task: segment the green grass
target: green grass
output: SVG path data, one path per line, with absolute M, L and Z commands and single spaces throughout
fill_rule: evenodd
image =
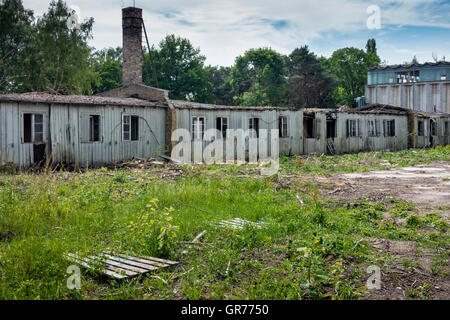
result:
M 450 145 L 444 147 L 438 146 L 432 149 L 414 149 L 404 150 L 397 152 L 368 152 L 354 153 L 341 155 L 313 157 L 281 157 L 282 171 L 288 173 L 296 173 L 333 174 L 357 172 L 361 172 L 371 170 L 383 170 L 391 168 L 425 164 L 440 160 L 448 161 L 450 158 Z
M 5 299 L 333 299 L 356 299 L 362 296 L 361 282 L 366 276 L 364 266 L 372 264 L 384 266 L 387 260 L 373 249 L 365 239 L 372 237 L 416 241 L 422 246 L 438 250 L 449 246 L 449 237 L 443 232 L 447 227 L 434 213 L 422 218 L 411 218 L 404 228 L 381 219 L 387 207 L 380 203 L 361 202 L 359 206 L 347 208 L 319 196 L 314 185 L 295 184 L 288 188 L 277 188 L 277 177 L 243 177 L 238 175 L 253 167 L 224 166 L 186 167 L 182 177 L 174 180 L 162 179 L 148 172 L 113 171 L 102 168 L 82 173 L 60 172 L 52 174 L 0 174 L 0 298 Z M 144 279 L 118 282 L 104 280 L 96 273 L 82 270 L 82 290 L 69 290 L 66 285 L 70 263 L 62 257 L 69 252 L 78 252 L 83 255 L 98 253 L 107 248 L 137 254 L 154 256 L 181 261 L 180 266 L 159 272 Z M 303 166 L 295 166 L 297 159 L 283 158 L 281 172 L 299 172 L 317 174 L 369 170 L 385 159 L 394 165 L 407 165 L 449 159 L 449 147 L 424 150 L 403 151 L 396 153 L 367 153 L 341 156 L 308 158 Z M 236 217 L 266 224 L 262 229 L 229 230 L 216 227 L 213 222 Z M 190 241 L 203 230 L 207 230 L 203 245 L 192 247 L 187 255 L 180 254 L 187 247 L 182 242 Z M 434 225 L 440 232 L 425 236 L 418 231 L 418 226 Z M 297 196 L 301 197 L 303 204 L 299 204 Z M 420 291 L 414 295 L 426 295 Z

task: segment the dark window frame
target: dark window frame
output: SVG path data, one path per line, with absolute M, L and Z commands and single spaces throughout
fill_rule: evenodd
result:
M 371 137 L 379 137 L 380 135 L 379 120 L 377 119 L 369 120 L 368 121 L 368 136 Z
M 123 141 L 139 141 L 140 139 L 140 128 L 139 121 L 140 117 L 136 115 L 130 114 L 124 114 L 122 117 L 122 137 Z
M 101 136 L 101 116 L 97 114 L 89 114 L 89 142 L 100 142 L 102 141 Z
M 437 136 L 437 122 L 434 120 L 430 120 L 430 136 Z
M 278 123 L 279 135 L 280 138 L 285 138 L 289 137 L 288 130 L 288 117 L 286 116 L 280 116 L 279 119 Z
M 22 124 L 23 125 L 22 132 L 22 139 L 23 143 L 45 143 L 45 120 L 44 113 L 26 112 L 22 114 L 23 119 Z
M 259 138 L 259 121 L 260 119 L 256 117 L 250 117 L 249 120 L 249 128 L 250 132 L 249 136 L 252 138 L 254 138 L 254 132 L 256 132 L 256 138 Z
M 191 119 L 191 124 L 192 136 L 193 140 L 203 140 L 205 131 L 206 118 L 203 116 L 193 116 Z M 198 122 L 200 122 L 201 123 L 200 128 L 201 137 L 199 137 L 200 135 L 197 130 L 198 128 Z
M 418 123 L 418 136 L 424 136 L 424 122 L 423 120 L 419 120 Z
M 390 119 L 392 120 L 384 120 L 384 136 L 387 137 L 394 137 L 396 136 L 396 132 L 395 119 Z
M 359 137 L 361 136 L 360 123 L 360 119 L 347 119 L 346 124 L 346 134 L 347 138 L 352 137 Z
M 227 137 L 227 129 L 229 129 L 229 117 L 216 117 L 216 129 L 221 132 L 223 140 L 224 139 Z

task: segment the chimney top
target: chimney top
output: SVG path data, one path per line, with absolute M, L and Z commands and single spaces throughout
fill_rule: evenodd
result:
M 142 84 L 142 63 L 143 59 L 142 54 L 142 9 L 133 7 L 128 7 L 123 9 L 122 10 L 123 43 L 123 72 L 122 79 L 123 85 L 136 84 Z

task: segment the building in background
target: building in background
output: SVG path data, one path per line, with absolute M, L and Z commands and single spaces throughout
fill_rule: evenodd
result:
M 450 113 L 450 62 L 441 61 L 436 63 L 414 64 L 407 66 L 399 66 L 375 67 L 368 70 L 368 84 L 365 91 L 366 104 L 387 104 L 419 111 L 430 112 Z

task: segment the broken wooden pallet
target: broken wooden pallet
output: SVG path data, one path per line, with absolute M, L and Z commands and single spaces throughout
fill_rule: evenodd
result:
M 108 251 L 105 251 L 96 256 L 91 256 L 83 258 L 75 254 L 70 253 L 65 256 L 70 261 L 78 264 L 88 269 L 95 270 L 99 270 L 104 274 L 112 278 L 119 279 L 130 278 L 145 274 L 149 272 L 168 267 L 178 264 L 179 262 L 163 259 L 143 256 L 141 257 L 136 257 L 123 254 L 114 254 Z
M 258 229 L 262 228 L 265 224 L 264 222 L 253 222 L 238 218 L 233 218 L 235 219 L 227 220 L 223 220 L 218 223 L 219 226 L 224 227 L 235 229 L 241 229 L 245 227 L 247 225 Z

